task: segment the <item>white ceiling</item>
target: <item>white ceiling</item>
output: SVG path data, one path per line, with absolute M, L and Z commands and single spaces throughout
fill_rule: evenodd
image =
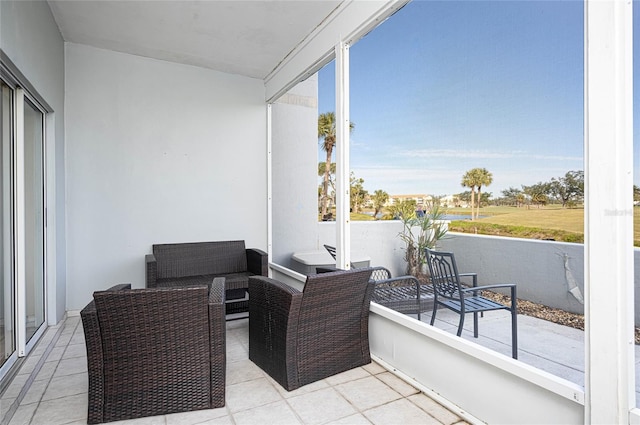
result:
M 213 0 L 203 1 L 181 0 L 162 1 L 136 0 L 86 0 L 82 1 L 62 0 L 47 0 L 65 41 L 158 59 L 204 67 L 224 72 L 264 79 L 282 60 L 340 4 L 343 0 L 280 0 L 232 1 Z

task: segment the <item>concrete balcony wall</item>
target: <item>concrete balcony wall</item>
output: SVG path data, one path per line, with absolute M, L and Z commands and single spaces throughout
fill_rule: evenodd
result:
M 580 244 L 491 236 L 466 234 L 450 232 L 439 244 L 438 249 L 455 252 L 459 272 L 477 272 L 479 284 L 506 283 L 517 283 L 518 298 L 575 313 L 584 314 L 584 306 L 578 299 L 584 292 L 584 246 Z M 369 255 L 373 266 L 381 265 L 390 269 L 395 277 L 405 273 L 404 252 L 404 245 L 398 237 L 403 227 L 399 221 L 386 221 L 366 222 L 351 223 L 351 239 L 352 251 Z M 318 250 L 325 244 L 335 244 L 335 223 L 331 222 L 318 223 Z M 640 248 L 634 250 L 635 262 L 635 305 L 640 305 Z M 640 327 L 640 309 L 635 310 L 635 325 Z
M 460 273 L 477 271 L 479 284 L 502 283 L 517 283 L 518 298 L 575 313 L 584 314 L 584 306 L 577 298 L 584 294 L 584 246 L 580 244 L 478 235 L 450 233 L 448 238 L 441 242 L 441 249 L 455 252 Z M 640 249 L 634 249 L 635 277 L 635 306 L 640 305 Z M 635 325 L 640 327 L 640 309 L 636 308 L 635 315 Z M 573 289 L 576 298 L 571 291 L 574 286 L 579 289 Z

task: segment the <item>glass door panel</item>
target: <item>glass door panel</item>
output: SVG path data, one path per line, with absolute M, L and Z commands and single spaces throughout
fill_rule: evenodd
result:
M 43 147 L 43 113 L 25 98 L 24 107 L 24 173 L 25 207 L 24 211 L 25 233 L 25 260 L 26 330 L 26 340 L 29 340 L 44 322 L 44 224 Z
M 13 134 L 13 90 L 5 84 L 0 82 L 1 97 L 0 104 L 0 163 L 1 167 L 0 178 L 0 204 L 1 208 L 0 235 L 0 367 L 16 351 L 15 316 L 14 312 L 15 304 L 15 297 L 13 273 L 12 226 L 13 209 L 11 192 L 12 180 L 11 142 Z

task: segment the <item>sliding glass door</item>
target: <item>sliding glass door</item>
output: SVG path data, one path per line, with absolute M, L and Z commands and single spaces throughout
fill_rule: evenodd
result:
M 29 341 L 36 331 L 44 322 L 44 207 L 43 164 L 44 114 L 33 104 L 25 98 L 24 105 L 24 152 L 23 167 L 24 173 L 24 204 L 23 221 L 24 225 L 25 295 L 25 310 L 26 340 Z
M 4 376 L 13 366 L 19 357 L 25 356 L 43 332 L 45 321 L 45 245 L 45 170 L 44 166 L 45 126 L 45 111 L 20 85 L 3 75 L 0 81 L 0 210 L 0 385 Z
M 0 81 L 1 98 L 0 105 L 0 164 L 1 168 L 0 177 L 0 206 L 2 213 L 0 223 L 0 347 L 0 366 L 2 366 L 16 350 L 15 301 L 13 262 L 13 231 L 12 173 L 11 148 L 14 131 L 13 126 L 14 121 L 13 106 L 14 92 L 9 86 Z

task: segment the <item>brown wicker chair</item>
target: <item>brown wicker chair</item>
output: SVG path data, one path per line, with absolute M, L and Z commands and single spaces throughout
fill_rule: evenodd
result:
M 225 369 L 226 365 L 225 338 L 224 279 L 216 279 L 209 288 L 205 286 L 184 288 L 140 289 L 130 290 L 130 284 L 117 285 L 107 290 L 93 293 L 94 300 L 81 311 L 86 343 L 89 382 L 88 401 L 88 423 L 91 424 L 225 406 Z
M 373 284 L 370 280 L 372 270 L 368 268 L 346 271 L 339 271 L 308 276 L 303 293 L 279 281 L 263 277 L 249 277 L 249 358 L 288 391 L 350 369 L 370 363 L 368 328 L 369 305 L 373 291 Z

